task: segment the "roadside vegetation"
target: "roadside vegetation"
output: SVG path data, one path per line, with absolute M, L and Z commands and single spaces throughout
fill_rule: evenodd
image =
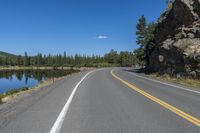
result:
M 156 79 L 165 81 L 174 83 L 184 85 L 193 87 L 198 88 L 200 88 L 200 81 L 196 79 L 188 78 L 178 77 L 180 78 L 174 77 L 173 77 L 167 74 L 161 75 L 157 73 L 153 73 L 155 74 L 150 74 L 149 76 Z
M 2 104 L 2 94 L 0 94 L 0 104 Z
M 14 89 L 8 90 L 5 94 L 4 92 L 4 96 L 6 96 L 14 94 L 20 92 L 25 91 L 29 89 L 28 87 L 23 87 L 18 89 Z

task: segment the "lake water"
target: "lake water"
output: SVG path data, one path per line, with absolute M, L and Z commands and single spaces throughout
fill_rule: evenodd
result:
M 48 78 L 52 78 L 64 76 L 69 74 L 75 72 L 75 70 L 0 70 L 0 93 L 3 93 L 11 89 L 18 89 L 24 87 L 32 87 L 36 85 L 43 80 Z

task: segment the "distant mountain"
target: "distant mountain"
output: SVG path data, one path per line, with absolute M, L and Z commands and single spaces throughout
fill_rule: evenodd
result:
M 6 52 L 0 51 L 0 57 L 15 57 L 17 55 L 11 54 Z

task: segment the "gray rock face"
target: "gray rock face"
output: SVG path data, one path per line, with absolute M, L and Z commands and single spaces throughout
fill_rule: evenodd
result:
M 196 53 L 198 54 L 194 54 L 194 60 L 195 60 L 200 63 L 200 53 Z
M 162 73 L 171 73 L 169 74 L 185 73 L 187 74 L 192 73 L 194 78 L 194 72 L 196 73 L 200 71 L 200 67 L 199 55 L 197 60 L 195 56 L 200 54 L 200 0 L 175 0 L 174 2 L 168 10 L 162 14 L 158 22 L 158 25 L 156 29 L 155 36 L 156 47 L 150 57 L 150 63 L 147 70 L 154 71 L 158 71 Z M 163 59 L 161 63 L 161 58 Z

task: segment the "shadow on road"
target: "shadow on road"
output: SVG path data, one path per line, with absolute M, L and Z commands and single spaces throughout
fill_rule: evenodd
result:
M 136 73 L 145 73 L 144 69 L 140 68 L 124 68 L 121 70 L 126 71 Z

